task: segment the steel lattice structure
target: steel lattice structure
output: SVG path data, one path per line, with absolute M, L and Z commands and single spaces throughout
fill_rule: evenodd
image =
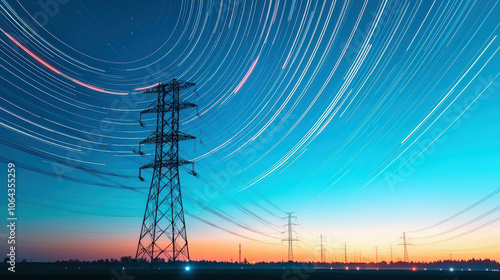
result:
M 287 229 L 288 237 L 284 239 L 281 240 L 283 241 L 287 241 L 288 243 L 288 260 L 289 262 L 293 262 L 293 241 L 301 241 L 298 239 L 293 237 L 293 231 L 292 226 L 297 224 L 293 223 L 292 222 L 292 218 L 296 218 L 294 215 L 293 217 L 291 212 L 286 214 L 288 215 L 288 216 L 282 219 L 287 219 Z
M 165 259 L 173 262 L 174 266 L 177 260 L 190 261 L 186 231 L 179 176 L 179 166 L 192 164 L 193 169 L 190 173 L 196 176 L 194 169 L 194 163 L 183 159 L 179 157 L 179 141 L 195 139 L 195 137 L 179 131 L 179 120 L 180 110 L 198 106 L 179 98 L 179 91 L 194 86 L 192 83 L 174 79 L 166 84 L 159 83 L 155 86 L 144 91 L 144 93 L 158 93 L 158 99 L 141 112 L 140 124 L 144 127 L 145 125 L 142 121 L 142 114 L 153 113 L 157 114 L 156 123 L 156 130 L 139 144 L 139 154 L 144 155 L 141 149 L 141 144 L 155 144 L 155 160 L 139 168 L 139 178 L 144 181 L 141 175 L 143 169 L 153 168 L 153 173 L 143 221 L 136 254 L 136 259 L 146 259 L 152 265 Z
M 403 243 L 399 244 L 400 245 L 404 246 L 404 259 L 403 261 L 408 263 L 410 262 L 408 254 L 407 246 L 412 245 L 413 245 L 408 242 L 408 239 L 405 232 L 403 232 L 403 238 L 402 236 Z

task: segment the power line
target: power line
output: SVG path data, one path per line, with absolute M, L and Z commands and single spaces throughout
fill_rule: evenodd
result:
M 259 215 L 255 213 L 248 208 L 242 205 L 229 197 L 223 193 L 221 189 L 211 182 L 200 176 L 197 177 L 204 181 L 208 185 L 222 194 L 220 195 L 229 202 L 234 205 L 247 215 L 248 215 L 262 223 L 268 226 L 278 228 L 277 226 L 263 218 Z M 264 196 L 257 192 L 256 190 L 252 189 L 254 193 L 267 203 L 275 208 L 280 212 L 285 213 L 285 212 L 269 200 Z M 262 205 L 254 201 L 250 201 L 257 206 L 262 210 L 278 218 L 281 217 L 273 213 Z M 207 134 L 200 128 L 200 143 L 203 144 L 201 140 L 201 134 L 207 136 L 214 144 L 219 145 L 218 143 Z M 203 162 L 205 163 L 199 165 L 205 165 L 209 168 L 216 172 L 221 172 L 211 164 L 207 162 Z M 239 180 L 244 183 L 246 182 L 241 176 L 237 174 L 233 174 L 233 177 Z M 222 158 L 217 154 L 214 154 L 221 162 Z M 224 126 L 222 122 L 219 123 Z
M 263 218 L 258 214 L 254 212 L 247 207 L 246 207 L 232 199 L 227 195 L 223 193 L 221 188 L 217 187 L 217 185 L 209 181 L 202 176 L 198 176 L 198 178 L 211 187 L 216 190 L 221 194 L 220 196 L 241 210 L 244 214 L 248 215 L 254 219 L 265 225 L 273 228 L 277 229 L 280 227 Z M 274 204 L 258 193 L 258 192 L 254 191 L 259 197 L 263 198 L 266 202 L 280 211 L 285 212 L 280 209 Z M 262 205 L 258 204 L 259 207 L 259 208 L 268 213 L 279 218 L 279 216 L 273 213 Z M 221 172 L 209 163 L 204 162 L 206 163 L 202 165 L 207 165 L 207 167 L 211 169 L 215 172 Z M 245 182 L 240 176 L 236 175 L 234 177 L 238 179 L 243 182 Z M 252 204 L 257 204 L 255 202 Z
M 497 207 L 489 211 L 466 222 L 448 230 L 441 232 L 437 234 L 432 235 L 423 237 L 415 238 L 413 239 L 427 239 L 443 235 L 457 230 L 473 223 L 499 210 L 500 210 L 500 206 Z
M 202 222 L 207 224 L 215 228 L 219 229 L 235 236 L 247 239 L 253 241 L 265 244 L 272 245 L 279 245 L 281 244 L 272 243 L 263 241 L 253 238 L 243 235 L 227 229 L 219 226 L 209 221 L 199 217 L 199 216 L 188 213 L 190 212 L 185 212 L 186 215 L 191 217 Z
M 251 217 L 256 220 L 262 224 L 267 226 L 276 230 L 279 230 L 279 227 L 267 220 L 263 218 L 258 214 L 246 207 L 232 199 L 226 195 L 224 193 L 220 192 L 222 197 L 232 204 L 245 214 Z M 217 187 L 207 180 L 200 176 L 198 178 L 205 182 L 207 185 L 211 186 L 214 190 L 221 191 L 221 189 Z
M 429 226 L 421 229 L 416 230 L 410 232 L 413 233 L 418 232 L 430 229 L 440 225 L 461 215 L 466 212 L 472 209 L 485 201 L 494 196 L 500 192 L 500 188 L 499 188 L 494 191 L 476 202 L 453 215 L 447 218 Z
M 196 200 L 190 196 L 186 194 L 183 196 L 190 201 L 194 203 L 200 207 L 204 210 L 217 216 L 218 217 L 235 225 L 246 230 L 271 238 L 280 239 L 277 237 L 275 237 L 265 233 L 257 230 L 249 226 L 238 221 L 234 218 L 228 214 L 218 209 L 215 209 Z
M 499 221 L 500 221 L 500 217 L 497 218 L 492 220 L 477 227 L 463 233 L 453 236 L 449 238 L 443 239 L 438 241 L 420 244 L 415 244 L 419 246 L 430 245 L 441 243 L 447 241 L 448 241 L 467 235 L 483 228 Z

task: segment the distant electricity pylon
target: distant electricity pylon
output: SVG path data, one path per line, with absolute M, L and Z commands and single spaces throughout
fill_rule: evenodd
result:
M 407 246 L 412 245 L 413 245 L 408 242 L 407 239 L 405 232 L 403 232 L 403 236 L 401 237 L 402 241 L 402 243 L 398 244 L 404 246 L 404 262 L 409 262 L 409 260 Z
M 344 263 L 347 263 L 347 246 L 345 241 L 344 244 L 344 256 L 345 258 Z
M 241 243 L 239 243 L 239 259 L 238 263 L 241 264 Z
M 288 214 L 288 216 L 283 218 L 284 219 L 288 219 L 287 227 L 288 229 L 288 238 L 282 239 L 282 241 L 287 241 L 288 243 L 288 260 L 289 262 L 293 261 L 293 241 L 299 241 L 299 239 L 295 238 L 293 238 L 293 232 L 292 225 L 297 225 L 294 223 L 292 223 L 292 217 L 295 218 L 297 217 L 291 215 L 293 214 L 291 212 L 286 214 Z
M 324 260 L 326 259 L 325 254 L 324 246 L 323 245 L 323 240 L 326 238 L 322 236 L 324 235 L 320 235 L 320 246 L 321 258 L 321 262 L 323 263 L 327 262 Z
M 191 83 L 174 79 L 166 84 L 159 83 L 155 86 L 144 91 L 144 93 L 157 93 L 157 100 L 141 112 L 140 125 L 146 127 L 142 120 L 142 114 L 149 113 L 156 113 L 156 130 L 139 144 L 139 155 L 145 155 L 141 150 L 141 144 L 155 144 L 155 160 L 139 168 L 139 178 L 143 181 L 140 170 L 152 168 L 153 173 L 135 259 L 145 259 L 149 261 L 151 266 L 165 258 L 172 261 L 174 268 L 177 260 L 190 261 L 181 193 L 179 174 L 179 166 L 191 164 L 192 168 L 191 175 L 198 176 L 194 171 L 194 163 L 183 159 L 179 157 L 179 141 L 192 139 L 196 137 L 178 131 L 180 110 L 198 106 L 179 98 L 180 90 L 195 86 Z

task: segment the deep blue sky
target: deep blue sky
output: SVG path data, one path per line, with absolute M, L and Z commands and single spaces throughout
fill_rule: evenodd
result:
M 182 172 L 181 179 L 192 258 L 227 260 L 237 257 L 237 244 L 243 242 L 249 260 L 285 260 L 286 248 L 281 242 L 285 212 L 294 212 L 298 225 L 297 260 L 319 259 L 318 236 L 322 233 L 328 240 L 327 260 L 343 259 L 340 245 L 348 241 L 350 258 L 360 253 L 364 261 L 374 260 L 374 245 L 387 261 L 391 244 L 395 249 L 404 230 L 413 238 L 412 256 L 415 260 L 447 258 L 450 252 L 458 258 L 481 257 L 498 258 L 498 196 L 493 196 L 476 207 L 436 227 L 410 233 L 442 221 L 500 188 L 500 118 L 498 31 L 500 12 L 498 1 L 357 1 L 317 2 L 295 1 L 123 1 L 53 1 L 45 9 L 35 1 L 0 3 L 0 86 L 1 162 L 16 162 L 18 175 L 19 254 L 23 257 L 44 260 L 63 258 L 91 259 L 134 255 L 151 175 L 145 172 L 146 182 L 137 180 L 138 168 L 152 159 L 152 146 L 144 158 L 131 152 L 151 131 L 138 125 L 139 112 L 151 103 L 155 96 L 135 94 L 135 89 L 176 78 L 196 83 L 197 94 L 191 89 L 182 93 L 182 97 L 199 105 L 200 119 L 193 108 L 182 113 L 182 130 L 199 138 L 181 145 L 181 157 L 195 161 L 199 179 Z M 154 130 L 154 116 L 149 116 L 148 127 Z M 403 258 L 400 248 L 394 256 Z

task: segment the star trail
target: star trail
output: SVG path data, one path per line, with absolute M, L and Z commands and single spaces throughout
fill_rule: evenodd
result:
M 157 98 L 140 92 L 175 78 L 196 83 L 194 87 L 181 92 L 181 97 L 198 105 L 198 109 L 180 113 L 182 131 L 197 138 L 180 145 L 180 157 L 196 163 L 197 177 L 188 175 L 190 168 L 182 167 L 181 182 L 192 259 L 225 260 L 236 258 L 238 243 L 245 243 L 247 259 L 280 261 L 286 259 L 286 244 L 282 242 L 286 212 L 298 217 L 296 260 L 308 261 L 319 258 L 317 237 L 321 234 L 328 238 L 327 260 L 344 259 L 343 241 L 349 243 L 349 254 L 364 252 L 363 261 L 374 261 L 373 245 L 381 249 L 378 259 L 388 260 L 390 246 L 396 247 L 402 232 L 407 232 L 415 246 L 410 249 L 413 260 L 434 260 L 447 257 L 451 251 L 458 258 L 488 258 L 500 260 L 498 239 L 499 235 L 500 140 L 499 31 L 500 6 L 498 1 L 396 1 L 388 0 L 300 1 L 296 0 L 230 1 L 106 1 L 46 0 L 38 1 L 0 1 L 0 161 L 5 167 L 10 161 L 16 163 L 20 254 L 38 260 L 116 258 L 134 254 L 152 172 L 143 171 L 146 182 L 138 180 L 138 168 L 154 155 L 154 146 L 143 146 L 144 158 L 136 152 L 139 142 L 155 131 L 156 117 L 144 114 L 139 125 L 140 112 Z M 393 252 L 402 259 L 403 252 Z

